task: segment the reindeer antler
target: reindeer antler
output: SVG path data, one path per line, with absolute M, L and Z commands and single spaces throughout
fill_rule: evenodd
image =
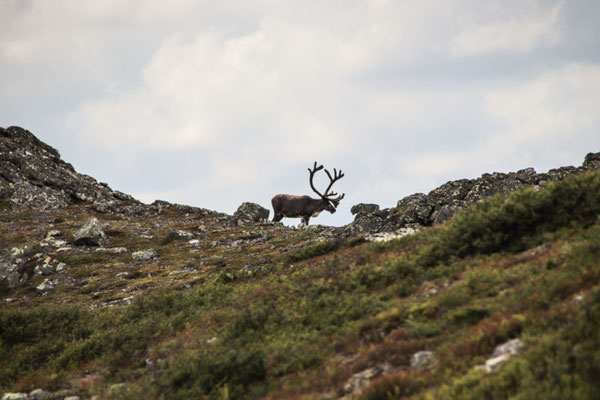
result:
M 309 177 L 309 182 L 311 187 L 313 191 L 319 195 L 320 197 L 324 197 L 315 187 L 313 183 L 313 178 L 315 173 L 320 170 L 323 169 L 323 165 L 321 165 L 317 167 L 317 162 L 315 161 L 313 168 L 308 168 L 310 176 Z
M 325 171 L 330 179 L 330 183 L 325 192 L 325 196 L 322 197 L 329 197 L 337 195 L 337 193 L 333 192 L 329 193 L 329 191 L 334 183 L 338 180 L 345 176 L 344 175 L 340 169 L 339 173 L 334 167 L 334 177 L 332 178 L 330 173 L 326 168 Z M 340 197 L 340 199 L 338 201 L 342 199 Z
M 339 202 L 345 195 L 344 193 L 336 198 L 330 198 L 338 194 L 334 192 L 329 192 L 334 183 L 340 179 L 345 176 L 341 170 L 337 171 L 334 167 L 334 171 L 333 178 L 329 170 L 325 169 L 326 174 L 329 177 L 330 183 L 323 195 L 316 189 L 313 183 L 313 178 L 315 173 L 320 170 L 323 169 L 323 165 L 319 165 L 317 168 L 317 162 L 315 162 L 313 168 L 308 168 L 310 176 L 309 180 L 312 190 L 316 193 L 322 198 L 331 201 L 336 208 L 338 206 Z

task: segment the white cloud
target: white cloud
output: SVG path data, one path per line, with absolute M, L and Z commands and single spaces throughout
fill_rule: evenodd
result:
M 562 153 L 577 144 L 573 142 L 575 137 L 592 146 L 598 143 L 598 128 L 600 124 L 600 116 L 597 112 L 600 89 L 600 66 L 573 64 L 560 69 L 545 73 L 540 76 L 519 85 L 489 93 L 487 97 L 485 109 L 501 128 L 494 134 L 489 142 L 489 147 L 499 153 L 496 157 L 506 156 L 517 149 L 531 153 L 553 149 Z M 596 150 L 590 147 L 590 151 Z
M 554 44 L 560 39 L 560 31 L 557 23 L 563 5 L 563 1 L 556 3 L 553 7 L 546 11 L 541 10 L 537 2 L 528 1 L 522 2 L 514 8 L 510 7 L 499 8 L 496 2 L 489 6 L 488 13 L 492 15 L 488 21 L 480 21 L 481 15 L 477 15 L 476 21 L 472 22 L 468 18 L 461 21 L 460 32 L 453 37 L 450 43 L 450 54 L 457 57 L 467 57 L 501 51 L 512 53 L 527 53 L 537 46 Z

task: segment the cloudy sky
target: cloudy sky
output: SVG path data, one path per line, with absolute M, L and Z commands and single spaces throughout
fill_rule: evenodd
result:
M 0 126 L 21 125 L 58 150 L 76 169 L 146 202 L 160 199 L 232 213 L 245 200 L 270 208 L 270 198 L 277 193 L 310 194 L 307 169 L 315 161 L 343 170 L 346 175 L 334 188 L 347 194 L 336 215 L 323 214 L 315 222 L 338 225 L 351 221 L 350 206 L 364 201 L 390 207 L 407 194 L 428 191 L 452 179 L 479 177 L 483 172 L 509 172 L 532 166 L 540 173 L 557 166 L 580 165 L 587 151 L 600 151 L 600 2 L 596 0 L 397 0 L 393 1 L 231 0 L 0 0 Z

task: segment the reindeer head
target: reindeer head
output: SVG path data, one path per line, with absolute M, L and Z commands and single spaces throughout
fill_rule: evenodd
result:
M 327 169 L 324 169 L 323 165 L 317 166 L 317 162 L 315 162 L 313 168 L 309 168 L 309 182 L 311 187 L 314 192 L 320 196 L 324 204 L 324 209 L 328 211 L 333 214 L 338 206 L 340 201 L 344 198 L 345 194 L 343 194 L 337 197 L 332 197 L 338 194 L 334 192 L 330 192 L 330 190 L 333 185 L 337 180 L 341 179 L 344 175 L 340 169 L 339 173 L 334 167 L 334 172 L 333 177 Z M 316 172 L 323 169 L 325 171 L 330 181 L 329 185 L 322 195 L 315 187 L 313 182 L 313 178 Z

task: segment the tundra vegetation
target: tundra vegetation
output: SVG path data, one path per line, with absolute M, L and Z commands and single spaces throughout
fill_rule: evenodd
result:
M 48 256 L 65 264 L 71 280 L 42 293 L 35 288 L 45 276 L 34 276 L 32 285 L 0 288 L 0 392 L 28 392 L 36 388 L 63 395 L 109 398 L 316 399 L 346 396 L 361 399 L 541 399 L 600 399 L 600 184 L 600 171 L 569 176 L 540 190 L 526 188 L 504 197 L 497 196 L 476 204 L 445 223 L 396 240 L 370 244 L 358 238 L 338 239 L 335 232 L 318 226 L 298 231 L 275 224 L 225 227 L 215 215 L 197 215 L 167 208 L 154 219 L 96 212 L 85 202 L 54 211 L 10 210 L 0 207 L 0 234 L 3 254 L 16 247 L 39 243 L 50 229 L 72 234 L 93 215 L 104 224 L 109 248 L 128 248 L 128 253 L 96 251 L 87 246 L 52 250 Z M 524 348 L 491 371 L 481 367 L 492 354 L 497 345 L 519 338 Z M 386 371 L 349 394 L 343 390 L 355 376 L 376 367 Z M 424 368 L 411 368 L 411 356 L 423 350 L 431 351 L 437 360 Z M 144 261 L 133 261 L 130 252 L 153 248 L 158 256 Z M 193 243 L 174 231 L 192 232 L 199 242 Z

